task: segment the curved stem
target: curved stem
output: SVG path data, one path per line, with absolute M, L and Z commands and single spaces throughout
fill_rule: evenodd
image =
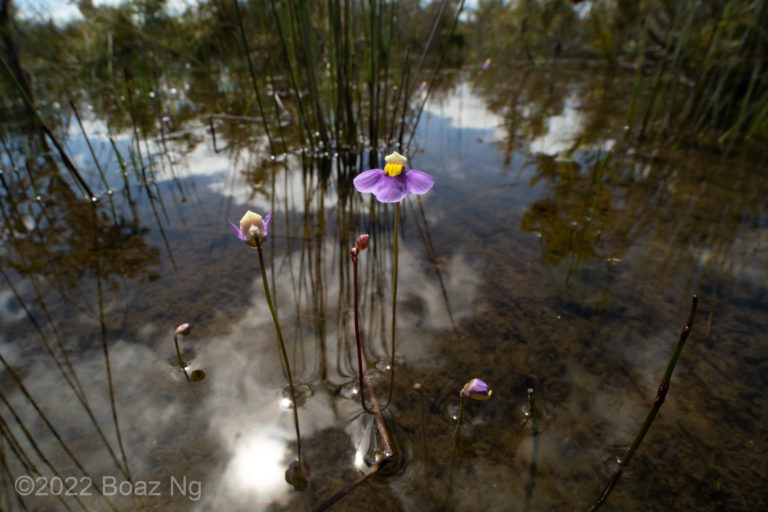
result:
M 178 335 L 175 332 L 174 336 L 174 340 L 176 352 L 179 364 L 187 380 L 188 381 L 192 381 L 191 380 L 186 370 L 186 364 L 182 357 L 177 338 Z
M 290 366 L 282 334 L 275 309 L 271 299 L 261 246 L 257 236 L 256 243 L 265 295 L 276 330 L 283 364 L 288 377 L 296 433 L 297 437 L 297 457 L 300 468 L 302 461 L 302 450 L 299 424 L 296 398 L 294 385 Z
M 394 384 L 396 341 L 396 314 L 397 294 L 398 272 L 398 254 L 399 224 L 400 204 L 398 201 L 395 206 L 394 230 L 393 234 L 394 240 L 394 258 L 393 281 L 392 311 L 391 332 L 391 346 L 390 371 L 390 387 L 387 401 L 382 408 L 383 411 L 390 405 L 393 396 Z

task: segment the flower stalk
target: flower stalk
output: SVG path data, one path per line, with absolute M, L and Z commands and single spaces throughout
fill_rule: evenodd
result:
M 177 356 L 179 365 L 182 370 L 187 381 L 191 382 L 190 377 L 186 369 L 187 364 L 183 359 L 181 353 L 178 340 L 178 336 L 180 335 L 184 336 L 190 334 L 191 327 L 189 323 L 180 324 L 176 329 L 173 337 Z
M 396 344 L 396 315 L 399 256 L 398 244 L 399 234 L 399 225 L 400 203 L 395 204 L 394 229 L 393 235 L 394 239 L 394 245 L 393 249 L 394 253 L 393 280 L 392 310 L 391 329 L 391 342 L 390 373 L 390 383 L 387 401 L 383 407 L 384 410 L 389 406 L 392 400 L 394 387 L 395 364 Z
M 297 456 L 299 467 L 302 467 L 302 450 L 299 421 L 297 412 L 298 406 L 296 399 L 295 389 L 289 360 L 287 354 L 284 341 L 278 319 L 277 314 L 272 301 L 266 273 L 261 244 L 258 235 L 254 238 L 259 259 L 261 275 L 266 299 L 275 327 L 277 333 L 282 362 L 289 382 L 290 395 L 293 407 L 292 408 L 297 439 Z
M 361 235 L 357 240 L 354 248 L 350 250 L 351 259 L 353 263 L 354 287 L 354 317 L 355 337 L 358 355 L 360 394 L 363 408 L 368 413 L 374 415 L 376 424 L 383 446 L 383 450 L 376 453 L 375 462 L 369 471 L 343 489 L 332 496 L 315 508 L 315 512 L 324 511 L 336 503 L 349 493 L 372 477 L 393 459 L 395 455 L 391 441 L 383 416 L 373 389 L 373 384 L 367 371 L 367 367 L 362 352 L 362 345 L 360 340 L 358 308 L 359 304 L 358 295 L 358 274 L 357 270 L 359 253 L 368 247 L 369 239 L 368 235 Z M 366 406 L 363 390 L 364 384 L 371 404 L 372 410 Z
M 297 460 L 291 463 L 285 474 L 286 481 L 297 490 L 302 491 L 308 487 L 307 477 L 309 473 L 309 469 L 302 459 L 302 450 L 296 393 L 289 361 L 276 310 L 273 303 L 268 282 L 262 249 L 262 245 L 268 235 L 271 216 L 269 212 L 265 217 L 248 210 L 241 220 L 239 227 L 229 220 L 229 224 L 238 238 L 257 250 L 261 275 L 266 299 L 273 321 L 276 330 L 283 368 L 287 376 L 297 441 Z

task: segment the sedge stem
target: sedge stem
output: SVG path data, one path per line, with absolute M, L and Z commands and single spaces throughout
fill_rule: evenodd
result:
M 691 330 L 697 307 L 698 300 L 696 295 L 693 295 L 690 312 L 687 320 L 683 327 L 674 351 L 668 362 L 666 370 L 659 385 L 654 402 L 645 420 L 630 446 L 618 461 L 618 466 L 607 483 L 600 496 L 590 509 L 590 512 L 597 511 L 605 501 L 619 479 L 624 468 L 628 465 L 650 428 L 665 399 L 670 386 L 671 377 Z

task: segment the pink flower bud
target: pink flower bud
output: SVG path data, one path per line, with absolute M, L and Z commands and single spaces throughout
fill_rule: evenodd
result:
M 367 234 L 363 234 L 358 237 L 355 243 L 355 249 L 357 249 L 357 251 L 362 251 L 367 249 L 369 245 L 369 235 Z

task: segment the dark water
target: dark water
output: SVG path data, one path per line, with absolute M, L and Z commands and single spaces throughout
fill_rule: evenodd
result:
M 522 510 L 589 509 L 643 421 L 696 292 L 700 307 L 663 408 L 604 510 L 759 510 L 768 506 L 766 425 L 768 362 L 761 341 L 767 328 L 768 187 L 761 154 L 751 151 L 627 144 L 620 98 L 595 74 L 550 71 L 502 82 L 489 74 L 465 76 L 430 100 L 409 154 L 411 166 L 433 174 L 436 187 L 420 199 L 411 196 L 401 205 L 395 386 L 386 417 L 400 455 L 387 471 L 345 496 L 332 510 Z M 378 442 L 372 417 L 360 413 L 352 324 L 352 273 L 348 252 L 358 233 L 371 233 L 371 248 L 360 256 L 362 335 L 380 399 L 388 396 L 394 211 L 353 190 L 350 179 L 369 166 L 366 160 L 317 159 L 297 151 L 270 161 L 258 129 L 250 119 L 216 118 L 216 150 L 206 117 L 174 122 L 140 148 L 150 165 L 144 178 L 127 166 L 126 186 L 103 123 L 95 114 L 84 125 L 114 193 L 107 195 L 77 125 L 71 122 L 66 147 L 101 198 L 96 207 L 84 201 L 60 166 L 35 178 L 35 185 L 4 156 L 5 193 L 0 301 L 3 462 L 0 501 L 9 510 L 22 509 L 12 486 L 18 476 L 40 473 L 53 484 L 57 474 L 80 497 L 24 496 L 29 510 L 111 509 L 100 489 L 117 510 L 311 510 L 356 479 Z M 234 237 L 225 219 L 238 220 L 247 209 L 273 215 L 265 256 L 294 375 L 308 395 L 299 410 L 305 460 L 311 466 L 310 489 L 298 494 L 285 483 L 283 473 L 296 454 L 295 436 L 274 329 L 264 297 L 256 252 Z M 494 388 L 490 401 L 467 403 L 467 420 L 454 439 L 460 387 L 477 376 Z M 206 380 L 189 384 L 176 364 L 172 332 L 185 321 L 194 327 L 180 342 L 189 370 L 204 369 Z M 127 129 L 112 133 L 125 156 L 133 134 Z M 526 393 L 535 389 L 537 436 Z M 123 460 L 117 425 L 133 483 L 118 469 Z

